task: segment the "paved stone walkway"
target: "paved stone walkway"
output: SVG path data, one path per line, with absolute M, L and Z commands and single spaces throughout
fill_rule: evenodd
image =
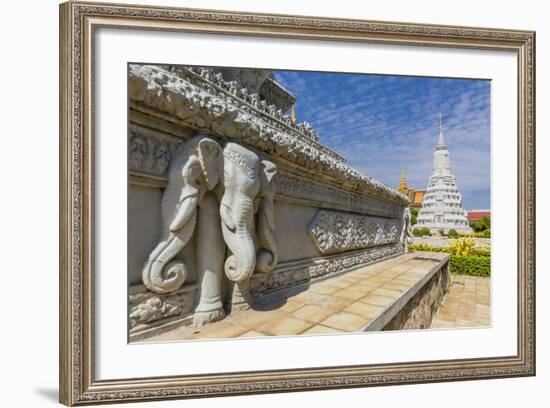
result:
M 475 277 L 460 275 L 453 275 L 450 289 L 434 319 L 431 328 L 450 328 L 469 327 L 490 326 L 491 322 L 490 305 L 491 298 L 490 291 L 490 278 Z
M 290 335 L 351 332 L 361 331 L 431 270 L 443 255 L 436 253 L 423 253 L 423 258 L 415 260 L 415 253 L 405 255 L 356 270 L 313 285 L 306 290 L 290 298 L 255 306 L 256 310 L 250 310 L 234 313 L 222 320 L 199 328 L 184 326 L 150 338 L 143 341 L 164 341 L 261 336 Z

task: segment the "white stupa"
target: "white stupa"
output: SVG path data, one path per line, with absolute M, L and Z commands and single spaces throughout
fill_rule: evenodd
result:
M 467 214 L 462 205 L 462 198 L 457 188 L 455 177 L 451 169 L 449 152 L 445 143 L 440 113 L 440 126 L 439 140 L 434 153 L 433 158 L 432 174 L 428 182 L 426 192 L 423 198 L 422 207 L 418 213 L 416 228 L 429 228 L 432 233 L 436 233 L 442 229 L 447 234 L 452 228 L 460 233 L 471 233 L 472 230 L 468 223 Z

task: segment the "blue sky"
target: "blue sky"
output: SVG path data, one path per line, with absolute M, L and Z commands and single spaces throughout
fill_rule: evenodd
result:
M 464 207 L 468 210 L 475 208 L 490 208 L 490 80 L 480 80 L 349 74 L 284 71 L 274 71 L 277 80 L 297 97 L 297 122 L 307 121 L 317 130 L 324 145 L 343 155 L 352 167 L 394 188 L 399 184 L 400 168 L 405 171 L 408 184 L 417 188 L 426 188 L 428 179 L 431 173 L 432 157 L 439 135 L 439 111 L 443 116 L 443 126 L 458 187 L 463 196 Z

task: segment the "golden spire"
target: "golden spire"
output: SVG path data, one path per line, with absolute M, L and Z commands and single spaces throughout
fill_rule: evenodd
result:
M 296 124 L 296 120 L 297 120 L 296 116 L 296 112 L 295 105 L 292 105 L 291 116 L 291 120 L 292 120 L 294 124 Z
M 397 189 L 400 192 L 406 195 L 408 195 L 409 189 L 406 181 L 405 174 L 403 170 L 401 170 L 401 174 L 400 183 Z

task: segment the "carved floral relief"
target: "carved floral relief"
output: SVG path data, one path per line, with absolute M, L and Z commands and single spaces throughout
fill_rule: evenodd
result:
M 309 227 L 309 232 L 318 248 L 320 253 L 325 254 L 335 253 L 360 249 L 375 246 L 379 246 L 398 242 L 402 221 L 397 219 L 374 217 L 333 211 L 319 210 Z

